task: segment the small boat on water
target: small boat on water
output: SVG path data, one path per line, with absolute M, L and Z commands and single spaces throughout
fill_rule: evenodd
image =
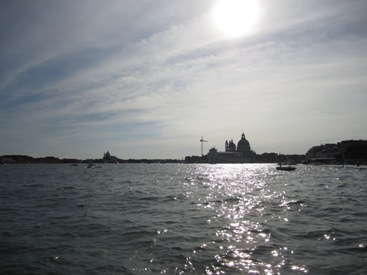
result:
M 296 167 L 291 165 L 287 160 L 287 164 L 288 163 L 286 166 L 282 166 L 282 164 L 280 154 L 279 155 L 279 166 L 276 167 L 277 170 L 284 171 L 292 171 L 296 170 Z
M 281 165 L 275 168 L 278 170 L 287 171 L 293 171 L 297 168 L 296 167 L 292 166 L 281 166 Z

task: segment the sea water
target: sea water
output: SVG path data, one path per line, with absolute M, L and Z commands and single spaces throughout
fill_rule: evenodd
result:
M 276 171 L 274 164 L 225 164 L 221 165 L 193 164 L 104 164 L 88 170 L 82 163 L 75 167 L 68 164 L 0 165 L 0 274 L 225 274 L 367 274 L 367 169 L 321 166 L 299 166 L 295 172 Z

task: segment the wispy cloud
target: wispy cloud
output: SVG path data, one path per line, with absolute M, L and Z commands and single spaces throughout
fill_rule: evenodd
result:
M 235 40 L 228 40 L 215 30 L 210 17 L 211 3 L 185 2 L 185 6 L 169 1 L 145 1 L 137 3 L 130 1 L 112 1 L 107 5 L 102 1 L 48 2 L 30 1 L 4 5 L 0 15 L 7 24 L 2 24 L 0 40 L 7 42 L 1 45 L 0 63 L 4 64 L 0 70 L 0 125 L 4 132 L 1 139 L 2 153 L 54 154 L 60 156 L 98 157 L 107 148 L 120 157 L 179 157 L 197 153 L 198 137 L 206 135 L 211 145 L 221 149 L 225 139 L 239 137 L 244 130 L 256 152 L 277 151 L 302 153 L 316 143 L 347 138 L 366 138 L 367 130 L 363 120 L 367 115 L 364 106 L 367 101 L 365 90 L 367 34 L 364 28 L 366 5 L 363 1 L 353 1 L 353 5 L 344 1 L 267 1 L 263 0 L 261 20 L 252 34 Z

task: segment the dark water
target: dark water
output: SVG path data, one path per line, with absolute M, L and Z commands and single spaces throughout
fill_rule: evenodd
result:
M 336 167 L 299 166 L 295 172 L 276 172 L 274 165 L 240 164 L 233 165 L 127 164 L 104 164 L 100 168 L 86 169 L 83 164 L 76 167 L 68 165 L 0 165 L 0 274 L 178 274 L 349 274 L 367 274 L 367 170 Z

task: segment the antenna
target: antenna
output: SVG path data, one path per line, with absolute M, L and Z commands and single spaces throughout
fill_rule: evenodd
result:
M 200 140 L 201 144 L 201 153 L 203 157 L 203 144 L 204 142 L 208 142 L 208 141 L 203 139 L 203 138 L 202 136 Z

